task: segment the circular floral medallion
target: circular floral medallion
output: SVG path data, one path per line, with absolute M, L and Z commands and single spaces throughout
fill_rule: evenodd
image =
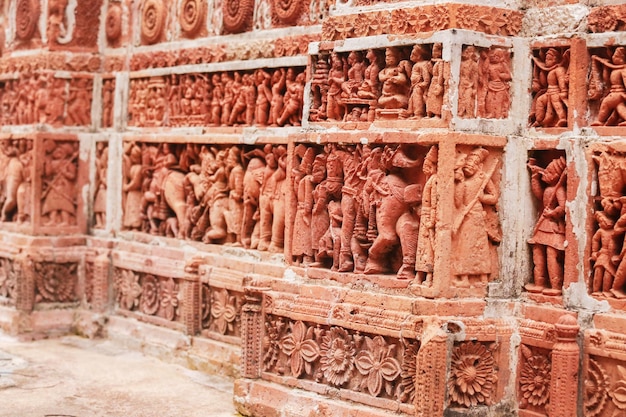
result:
M 18 0 L 16 11 L 16 37 L 21 40 L 28 40 L 34 36 L 39 18 L 40 14 L 40 5 L 38 0 Z
M 323 336 L 320 351 L 321 358 L 320 361 L 323 374 L 330 384 L 337 386 L 342 386 L 350 378 L 354 365 L 355 347 L 352 338 L 344 329 L 334 327 Z
M 223 21 L 223 25 L 226 30 L 233 33 L 237 33 L 245 31 L 251 25 L 254 9 L 254 0 L 224 0 L 222 5 Z
M 153 315 L 158 311 L 159 305 L 158 288 L 158 284 L 157 280 L 154 276 L 150 275 L 143 276 L 142 285 L 142 290 L 140 302 L 140 309 L 144 314 Z
M 206 0 L 182 0 L 180 8 L 179 19 L 182 31 L 188 36 L 196 35 L 201 29 L 205 18 L 206 10 Z
M 119 4 L 114 4 L 109 7 L 107 12 L 105 24 L 105 29 L 107 40 L 110 42 L 114 42 L 118 40 L 122 33 L 122 23 L 121 19 L 122 15 L 122 10 Z
M 155 0 L 145 0 L 142 11 L 142 17 L 141 34 L 144 42 L 150 44 L 156 43 L 161 37 L 165 22 L 165 9 L 162 1 Z
M 281 23 L 288 24 L 294 24 L 297 20 L 301 13 L 301 6 L 303 2 L 299 0 L 273 0 L 272 3 L 273 10 L 275 14 Z
M 589 359 L 588 364 L 586 377 L 584 383 L 584 396 L 585 416 L 592 417 L 598 416 L 604 408 L 607 401 L 609 382 L 607 374 L 599 363 L 593 359 Z

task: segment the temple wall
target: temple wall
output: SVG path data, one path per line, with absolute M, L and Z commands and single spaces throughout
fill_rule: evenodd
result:
M 220 0 L 4 0 L 0 8 L 0 329 L 27 338 L 70 333 L 113 338 L 162 358 L 236 378 L 234 401 L 243 416 L 556 416 L 615 417 L 626 412 L 626 304 L 626 6 L 617 1 L 528 1 Z

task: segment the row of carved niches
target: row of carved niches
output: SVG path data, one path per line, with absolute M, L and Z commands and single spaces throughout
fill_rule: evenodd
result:
M 312 81 L 312 101 L 310 113 L 310 121 L 326 120 L 358 122 L 379 119 L 408 119 L 443 118 L 447 102 L 449 78 L 449 63 L 442 60 L 442 44 L 436 43 L 342 53 L 321 54 L 315 57 Z M 465 118 L 507 118 L 510 106 L 510 84 L 512 77 L 510 65 L 511 54 L 508 49 L 498 47 L 482 48 L 468 45 L 463 47 L 459 83 L 458 116 Z
M 170 14 L 175 17 L 181 36 L 185 38 L 195 38 L 210 35 L 216 35 L 268 29 L 287 26 L 301 26 L 320 23 L 328 14 L 328 9 L 334 1 L 318 0 L 303 1 L 293 0 L 225 0 L 220 2 L 205 0 L 182 0 L 178 2 L 165 2 L 158 0 L 143 0 L 140 11 L 141 27 L 141 43 L 146 44 L 153 44 L 163 41 L 168 35 Z M 123 12 L 122 4 L 111 4 L 107 13 L 107 34 L 109 45 L 116 47 L 122 34 L 121 24 Z
M 0 221 L 25 226 L 30 230 L 34 227 L 38 230 L 73 230 L 77 228 L 78 207 L 79 149 L 78 142 L 74 140 L 65 140 L 21 138 L 17 139 L 0 139 Z
M 93 86 L 93 81 L 91 77 L 60 78 L 52 72 L 39 71 L 34 73 L 28 72 L 22 72 L 19 77 L 0 80 L 0 125 L 19 125 L 44 123 L 56 126 L 89 126 L 91 122 L 91 106 Z
M 45 38 L 49 47 L 54 49 L 93 50 L 97 47 L 98 34 L 100 25 L 100 16 L 103 0 L 95 0 L 86 2 L 66 0 L 52 0 L 45 2 L 38 0 L 16 0 L 0 3 L 0 13 L 8 17 L 6 24 L 8 27 L 9 39 L 14 41 L 13 47 L 17 49 L 27 47 L 40 47 L 43 39 L 40 21 L 43 6 L 47 3 L 48 11 L 43 13 L 47 18 L 45 28 Z
M 434 371 L 442 376 L 446 374 L 445 343 L 439 347 L 444 356 L 440 362 L 428 363 L 428 359 L 420 359 L 420 341 L 365 333 L 341 327 L 316 324 L 272 315 L 266 315 L 263 348 L 263 378 L 317 391 L 316 384 L 328 385 L 336 389 L 339 397 L 387 408 L 391 407 L 398 408 L 404 412 L 412 412 L 407 406 L 416 403 L 416 394 L 425 389 L 419 384 L 433 384 L 430 373 Z M 448 396 L 447 407 L 465 409 L 480 406 L 487 406 L 497 403 L 498 364 L 498 344 L 475 341 L 468 341 L 451 345 L 450 365 L 445 386 Z M 437 403 L 437 396 L 445 397 L 441 392 L 425 401 Z M 310 381 L 308 385 L 299 383 L 295 380 Z M 418 402 L 424 401 L 423 394 Z
M 542 294 L 552 296 L 562 294 L 564 274 L 565 233 L 567 189 L 567 169 L 564 151 L 555 150 L 531 151 L 527 165 L 530 178 L 530 188 L 533 195 L 537 218 L 528 242 L 531 248 L 533 267 L 533 280 L 524 287 L 531 293 Z
M 142 127 L 147 126 L 295 126 L 301 125 L 304 95 L 305 76 L 304 67 L 291 68 L 259 69 L 252 71 L 228 71 L 217 73 L 201 73 L 134 79 L 130 83 L 129 112 L 129 125 Z

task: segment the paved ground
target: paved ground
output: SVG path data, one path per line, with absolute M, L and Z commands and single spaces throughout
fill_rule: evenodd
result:
M 113 342 L 105 340 L 90 340 L 74 337 L 23 343 L 0 333 L 0 417 L 184 417 L 237 417 L 232 401 L 233 384 L 231 380 L 190 370 L 180 366 L 164 363 L 136 352 L 129 352 Z

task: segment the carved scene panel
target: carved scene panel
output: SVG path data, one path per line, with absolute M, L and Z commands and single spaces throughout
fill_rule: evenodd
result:
M 352 400 L 362 401 L 369 397 L 391 400 L 401 403 L 412 404 L 415 398 L 415 382 L 417 374 L 416 365 L 416 358 L 419 347 L 419 342 L 363 333 L 342 327 L 321 325 L 292 320 L 284 317 L 269 315 L 265 317 L 265 335 L 263 340 L 262 365 L 264 377 L 279 376 L 287 377 L 283 381 L 291 385 L 297 385 L 293 379 L 304 380 L 338 389 L 341 396 L 348 396 Z M 360 393 L 362 397 L 343 393 L 344 391 Z
M 570 47 L 555 47 L 537 49 L 533 51 L 533 69 L 531 91 L 532 99 L 529 122 L 532 127 L 547 128 L 555 127 L 564 128 L 568 127 L 569 72 L 570 52 Z
M 321 53 L 313 58 L 314 65 L 312 75 L 310 121 L 372 122 L 377 119 L 407 119 L 442 118 L 446 101 L 449 78 L 449 64 L 442 60 L 442 44 L 436 43 L 361 51 Z
M 75 141 L 69 141 L 46 139 L 42 141 L 43 160 L 41 167 L 41 191 L 39 195 L 39 209 L 40 225 L 44 227 L 65 227 L 78 225 L 79 209 L 79 143 Z
M 157 77 L 132 79 L 130 83 L 129 110 L 129 125 L 141 127 L 160 126 L 264 126 L 297 126 L 301 124 L 304 94 L 305 76 L 304 68 L 294 66 L 293 68 L 259 69 L 252 71 L 227 71 L 216 73 L 173 74 L 169 77 Z

